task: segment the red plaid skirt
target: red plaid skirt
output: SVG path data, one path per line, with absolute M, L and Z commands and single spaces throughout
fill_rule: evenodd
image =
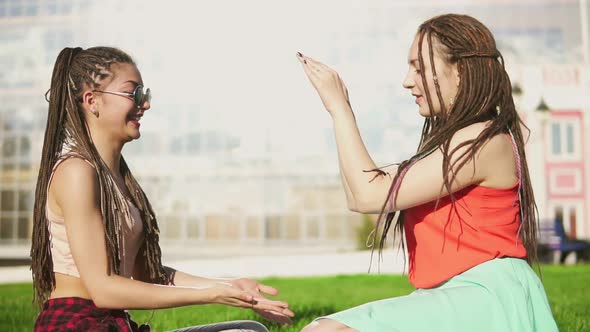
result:
M 123 310 L 104 309 L 96 307 L 92 300 L 85 299 L 74 297 L 68 297 L 62 298 L 49 299 L 45 304 L 35 323 L 34 332 L 59 331 L 78 331 L 101 332 L 105 331 L 112 332 L 145 332 L 149 331 L 149 327 L 145 325 L 139 326 L 131 320 L 129 314 Z

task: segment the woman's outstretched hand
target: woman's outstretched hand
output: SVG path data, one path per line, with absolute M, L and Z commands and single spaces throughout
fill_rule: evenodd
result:
M 315 60 L 298 52 L 297 54 L 297 58 L 302 65 L 306 75 L 318 93 L 325 107 L 332 116 L 336 112 L 350 109 L 349 96 L 346 86 L 336 71 L 330 68 L 322 63 Z
M 252 295 L 253 291 L 247 291 L 234 286 L 230 283 L 221 282 L 211 287 L 201 288 L 205 292 L 207 300 L 203 303 L 220 304 L 243 308 L 248 308 L 260 313 L 274 313 L 275 316 L 288 318 L 293 316 L 293 314 L 288 308 L 288 303 L 281 301 L 277 301 L 268 299 L 261 295 L 257 296 Z M 283 320 L 279 319 L 272 319 L 282 324 Z
M 242 278 L 231 281 L 231 285 L 241 290 L 245 291 L 253 297 L 254 301 L 260 302 L 275 306 L 275 309 L 263 309 L 255 306 L 251 308 L 263 317 L 269 320 L 274 321 L 280 324 L 291 324 L 291 317 L 294 317 L 294 313 L 288 308 L 288 303 L 281 301 L 276 301 L 268 299 L 261 293 L 263 293 L 274 296 L 278 295 L 278 290 L 270 286 L 259 283 L 257 281 L 245 278 Z

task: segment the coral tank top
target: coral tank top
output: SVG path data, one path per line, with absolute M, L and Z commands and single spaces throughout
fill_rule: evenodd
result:
M 417 288 L 432 288 L 461 273 L 479 264 L 496 258 L 505 257 L 524 258 L 528 255 L 518 234 L 520 219 L 519 184 L 517 183 L 510 188 L 498 189 L 475 185 L 469 186 L 454 193 L 456 207 L 452 206 L 450 196 L 441 198 L 437 205 L 436 201 L 413 207 L 405 211 L 404 227 L 409 257 L 409 280 Z

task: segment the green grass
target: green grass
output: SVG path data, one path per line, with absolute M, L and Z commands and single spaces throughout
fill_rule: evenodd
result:
M 268 322 L 263 322 L 271 327 L 271 331 L 298 331 L 315 317 L 328 314 L 370 301 L 407 294 L 413 290 L 406 277 L 383 275 L 356 275 L 350 276 L 306 278 L 269 278 L 260 281 L 281 289 L 280 298 L 289 302 L 296 315 L 293 326 L 281 328 Z M 590 265 L 578 265 L 573 267 L 557 266 L 544 266 L 542 270 L 544 283 L 554 315 L 562 332 L 590 331 Z M 152 331 L 162 331 L 185 326 L 237 319 L 253 319 L 263 321 L 251 311 L 215 305 L 187 307 L 155 311 L 151 320 Z M 0 284 L 0 331 L 31 331 L 36 312 L 31 304 L 32 284 Z M 149 319 L 153 311 L 132 311 L 135 320 L 142 323 Z

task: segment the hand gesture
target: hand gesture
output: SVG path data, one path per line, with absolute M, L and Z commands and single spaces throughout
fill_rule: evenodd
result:
M 348 110 L 351 108 L 350 107 L 348 91 L 343 81 L 335 70 L 332 69 L 322 63 L 317 61 L 298 52 L 297 57 L 303 67 L 305 73 L 312 84 L 318 93 L 325 107 L 331 115 L 335 111 Z
M 287 308 L 288 306 L 286 302 L 270 300 L 263 297 L 255 297 L 248 292 L 226 283 L 217 283 L 215 286 L 202 289 L 203 291 L 207 292 L 207 299 L 206 303 L 211 303 L 220 304 L 243 308 L 249 308 L 258 311 L 264 311 L 275 312 L 286 315 L 290 312 Z
M 230 282 L 234 287 L 247 292 L 257 301 L 269 301 L 277 304 L 277 310 L 273 310 L 261 309 L 254 307 L 252 309 L 266 319 L 282 324 L 290 324 L 292 323 L 290 318 L 294 316 L 294 313 L 288 309 L 288 305 L 286 302 L 278 301 L 273 301 L 266 298 L 262 293 L 274 296 L 279 294 L 277 289 L 267 285 L 261 284 L 254 280 L 244 278 L 240 278 Z

